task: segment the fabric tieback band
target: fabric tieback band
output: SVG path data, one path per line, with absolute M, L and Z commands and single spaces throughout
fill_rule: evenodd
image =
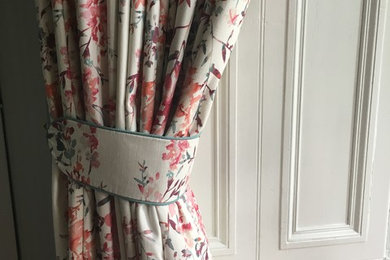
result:
M 135 202 L 156 205 L 166 205 L 177 201 L 185 192 L 193 164 L 199 139 L 199 136 L 184 138 L 171 138 L 140 133 L 99 126 L 83 121 L 66 118 L 62 118 L 51 123 L 48 127 L 48 142 L 53 159 L 63 174 L 82 185 Z

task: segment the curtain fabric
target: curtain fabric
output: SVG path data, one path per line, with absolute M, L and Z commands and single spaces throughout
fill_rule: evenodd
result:
M 210 112 L 219 80 L 228 60 L 246 12 L 248 0 L 36 0 L 41 46 L 41 60 L 49 113 L 51 121 L 64 116 L 93 123 L 97 125 L 170 137 L 187 137 L 201 133 Z M 63 175 L 53 160 L 52 184 L 53 216 L 57 259 L 211 259 L 207 239 L 198 206 L 190 187 L 180 199 L 166 206 L 158 206 L 132 202 L 80 184 Z M 91 149 L 88 159 L 92 167 L 98 167 L 100 154 Z M 164 158 L 174 161 L 178 158 L 173 150 Z

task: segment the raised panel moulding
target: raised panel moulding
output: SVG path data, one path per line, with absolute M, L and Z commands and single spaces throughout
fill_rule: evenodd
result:
M 235 215 L 236 203 L 236 191 L 235 187 L 236 177 L 236 165 L 237 151 L 236 137 L 237 131 L 236 116 L 237 112 L 236 108 L 237 86 L 237 51 L 233 51 L 229 63 L 222 81 L 215 102 L 213 110 L 215 120 L 209 123 L 214 124 L 213 143 L 215 159 L 213 174 L 214 174 L 214 192 L 213 196 L 215 208 L 213 213 L 214 219 L 214 236 L 209 237 L 211 251 L 213 256 L 234 255 L 236 246 L 236 219 Z
M 367 230 L 369 182 L 371 164 L 368 154 L 372 152 L 373 146 L 369 145 L 371 113 L 372 101 L 373 84 L 376 38 L 379 12 L 380 0 L 371 0 L 363 1 L 359 44 L 358 64 L 354 102 L 352 145 L 350 155 L 348 209 L 346 223 L 330 225 L 321 225 L 312 227 L 298 228 L 298 212 L 299 169 L 298 164 L 300 153 L 300 142 L 302 103 L 303 62 L 304 58 L 307 0 L 291 0 L 289 4 L 288 21 L 288 34 L 285 83 L 284 118 L 282 164 L 281 212 L 280 231 L 280 245 L 281 249 L 295 248 L 356 242 L 365 240 Z

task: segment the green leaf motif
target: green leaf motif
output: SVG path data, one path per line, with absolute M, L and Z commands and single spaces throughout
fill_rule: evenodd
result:
M 111 201 L 111 200 L 110 196 L 108 196 L 98 202 L 97 205 L 99 207 L 100 207 L 107 203 Z
M 167 240 L 166 238 L 166 245 L 172 250 L 174 250 L 173 243 L 172 245 L 172 241 L 169 237 Z
M 84 212 L 84 217 L 86 217 L 88 215 L 89 211 L 89 207 L 86 207 L 85 214 Z
M 61 139 L 59 138 L 57 138 L 57 150 L 60 151 L 64 151 L 65 149 L 65 147 Z
M 168 173 L 166 175 L 167 177 L 172 178 L 174 174 L 172 171 L 168 171 Z
M 65 158 L 69 159 L 70 160 L 75 154 L 75 150 L 73 149 L 68 149 L 70 150 L 66 150 L 64 153 Z
M 145 182 L 137 178 L 134 178 L 134 180 L 143 186 L 147 185 L 145 183 Z
M 223 7 L 222 6 L 218 6 L 215 10 L 215 15 L 217 16 L 223 12 Z

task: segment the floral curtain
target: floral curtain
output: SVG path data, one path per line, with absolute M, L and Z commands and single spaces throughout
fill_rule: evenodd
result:
M 249 0 L 36 0 L 41 42 L 41 59 L 49 112 L 51 121 L 65 116 L 107 127 L 170 137 L 187 137 L 201 133 L 209 114 L 220 78 L 238 35 Z M 53 161 L 53 214 L 57 259 L 211 259 L 207 239 L 198 206 L 189 185 L 185 194 L 173 203 L 163 206 L 150 205 L 131 201 L 90 188 L 65 176 Z M 105 155 L 94 151 L 94 138 L 89 138 L 91 150 L 88 156 L 90 168 L 99 167 L 99 158 Z M 168 151 L 163 159 L 168 160 L 173 164 L 178 164 L 177 150 L 167 147 Z M 146 184 L 128 188 L 148 189 Z M 147 184 L 159 177 L 150 175 Z M 148 166 L 139 164 L 141 169 Z

